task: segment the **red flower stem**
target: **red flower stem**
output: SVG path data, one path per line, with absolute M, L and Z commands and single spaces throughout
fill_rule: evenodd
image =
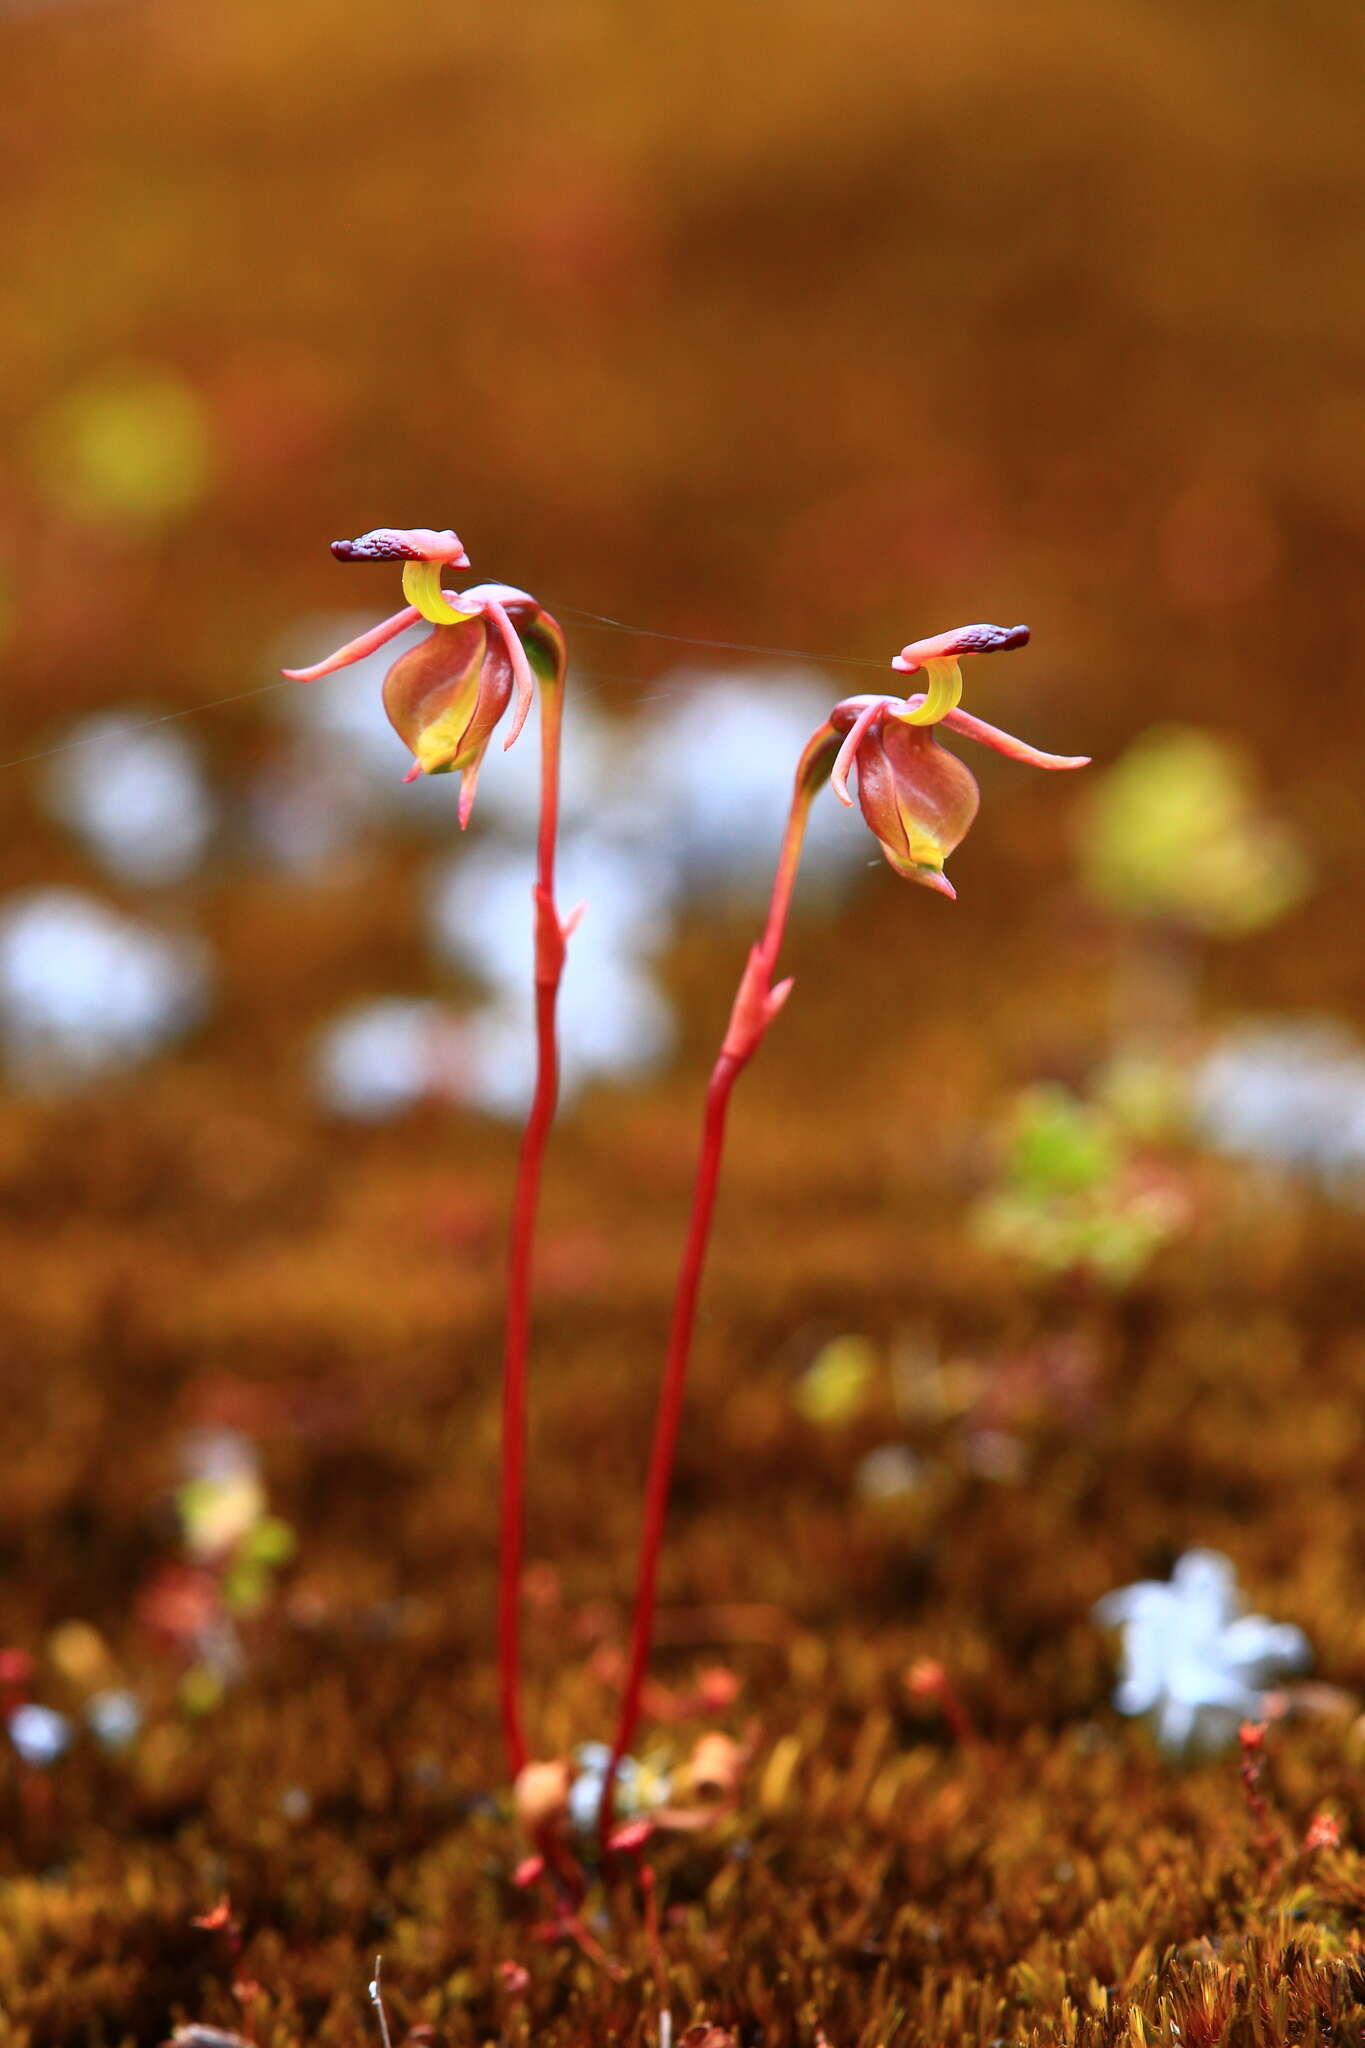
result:
M 534 1241 L 544 1153 L 558 1094 L 557 1001 L 565 954 L 565 940 L 554 901 L 555 860 L 558 820 L 563 697 L 562 676 L 543 682 L 541 693 L 541 795 L 535 891 L 535 994 L 537 1066 L 535 1090 L 520 1148 L 509 1240 L 502 1413 L 502 1450 L 497 1637 L 499 1708 L 510 1775 L 515 1778 L 529 1759 L 520 1701 L 520 1601 L 524 1543 L 527 1377 Z
M 599 1817 L 599 1833 L 605 1855 L 612 1826 L 616 1772 L 638 1726 L 656 1608 L 658 1570 L 700 1290 L 709 1242 L 730 1097 L 736 1080 L 758 1046 L 776 1008 L 771 1002 L 771 977 L 781 947 L 812 802 L 842 737 L 826 725 L 809 742 L 799 765 L 787 823 L 778 860 L 763 937 L 746 962 L 727 1032 L 707 1089 L 692 1207 L 676 1290 L 663 1378 L 648 1471 L 629 1653 L 617 1730 L 606 1772 Z

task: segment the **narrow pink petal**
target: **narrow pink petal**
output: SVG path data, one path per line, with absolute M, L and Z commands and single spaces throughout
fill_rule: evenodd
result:
M 1085 756 L 1068 757 L 1043 752 L 958 708 L 948 713 L 941 722 L 943 726 L 988 746 L 1012 759 L 1044 769 L 1054 770 L 1075 769 L 1088 765 L 1091 757 Z
M 939 893 L 951 901 L 957 901 L 957 892 L 952 884 L 941 870 L 919 869 L 914 876 L 915 880 Z
M 404 785 L 408 785 L 420 778 L 424 771 L 420 760 L 415 760 L 404 775 L 403 780 Z
M 482 759 L 475 761 L 461 772 L 461 783 L 457 813 L 459 826 L 462 830 L 467 827 L 474 803 L 478 776 Z
M 831 771 L 830 779 L 835 795 L 844 806 L 853 807 L 854 799 L 848 790 L 847 776 L 854 763 L 862 739 L 884 709 L 886 700 L 873 698 L 860 712 L 844 739 Z
M 281 671 L 287 679 L 309 681 L 318 679 L 362 659 L 418 621 L 421 615 L 416 607 L 408 606 L 347 644 L 322 661 L 306 668 Z
M 496 599 L 489 597 L 483 600 L 483 611 L 496 625 L 505 645 L 516 682 L 517 699 L 510 731 L 504 743 L 504 751 L 510 747 L 521 733 L 534 700 L 535 682 L 534 674 L 524 647 L 503 604 Z

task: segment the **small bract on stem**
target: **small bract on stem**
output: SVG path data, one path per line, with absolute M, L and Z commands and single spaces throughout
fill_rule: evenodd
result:
M 647 1480 L 630 1642 L 617 1729 L 602 1792 L 598 1834 L 605 1854 L 613 1836 L 615 1774 L 638 1726 L 653 1629 L 660 1557 L 700 1291 L 712 1225 L 730 1098 L 736 1082 L 791 992 L 791 978 L 774 983 L 812 803 L 827 778 L 844 804 L 853 804 L 846 777 L 856 767 L 859 804 L 892 869 L 951 898 L 956 894 L 943 872 L 945 859 L 969 829 L 979 803 L 976 782 L 964 764 L 940 746 L 932 730 L 939 723 L 1032 766 L 1060 769 L 1084 766 L 1087 758 L 1047 755 L 960 710 L 962 655 L 1019 647 L 1027 642 L 1029 629 L 976 625 L 907 645 L 890 665 L 901 674 L 925 673 L 928 689 L 907 699 L 880 694 L 842 700 L 810 738 L 799 760 L 762 938 L 750 951 L 706 1094 L 692 1206 L 676 1291 Z
M 397 659 L 384 681 L 384 709 L 415 758 L 406 778 L 460 771 L 459 824 L 467 825 L 484 756 L 499 722 L 516 699 L 504 748 L 517 740 L 539 685 L 541 750 L 540 805 L 533 893 L 536 1080 L 520 1148 L 509 1237 L 503 1383 L 499 1570 L 497 1612 L 499 1706 L 510 1775 L 515 1779 L 529 1759 L 521 1705 L 520 1650 L 520 1584 L 523 1564 L 527 1387 L 534 1247 L 544 1155 L 559 1091 L 557 1004 L 568 939 L 581 911 L 561 920 L 554 898 L 567 644 L 558 622 L 525 591 L 495 582 L 447 593 L 440 580 L 443 567 L 467 568 L 469 557 L 450 530 L 384 528 L 333 545 L 333 554 L 345 561 L 401 561 L 408 605 L 313 667 L 284 673 L 302 681 L 322 676 L 367 656 L 424 618 L 433 630 Z

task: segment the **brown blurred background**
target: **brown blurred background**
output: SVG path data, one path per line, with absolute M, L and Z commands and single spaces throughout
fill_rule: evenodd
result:
M 454 523 L 481 573 L 659 632 L 882 660 L 907 637 L 979 616 L 1033 625 L 1029 651 L 969 668 L 970 704 L 1039 744 L 1111 759 L 1152 722 L 1176 717 L 1240 743 L 1315 879 L 1278 925 L 1213 959 L 1212 1009 L 1365 1010 L 1356 910 L 1362 870 L 1359 548 L 1364 520 L 1360 229 L 1362 18 L 1350 5 L 876 4 L 425 6 L 401 14 L 329 0 L 5 6 L 0 527 L 0 888 L 79 887 L 194 936 L 215 959 L 212 1011 L 169 1061 L 93 1094 L 21 1090 L 3 1122 L 12 1272 L 50 1294 L 10 1323 L 14 1346 L 81 1350 L 80 1316 L 145 1282 L 172 1213 L 212 1273 L 226 1215 L 239 1218 L 244 1287 L 296 1231 L 331 1271 L 339 1157 L 301 1080 L 309 1037 L 340 1002 L 444 991 L 419 909 L 420 860 L 401 831 L 286 873 L 230 829 L 190 881 L 150 898 L 108 879 L 43 797 L 52 757 L 91 712 L 204 710 L 171 726 L 236 802 L 280 745 L 280 651 L 323 653 L 329 612 L 385 610 L 397 593 L 332 562 L 326 542 L 380 522 Z M 937 1115 L 988 1121 L 1008 1089 L 1040 1072 L 1084 1076 L 1115 1030 L 1111 932 L 1075 883 L 1079 780 L 1035 777 L 977 755 L 988 801 L 952 868 L 964 901 L 952 913 L 876 869 L 826 938 L 793 938 L 804 998 L 752 1100 L 780 1120 L 795 1075 L 838 1078 L 846 1128 L 915 1182 L 916 1138 Z M 663 1180 L 680 1209 L 696 1085 L 723 1015 L 749 919 L 701 902 L 664 961 L 683 1036 L 663 1126 L 638 1094 L 570 1143 L 671 1161 Z M 637 721 L 683 690 L 676 663 L 746 664 L 577 623 L 572 632 L 580 704 Z M 434 1116 L 363 1155 L 380 1191 L 400 1154 L 419 1173 L 480 1159 L 496 1218 L 513 1140 L 476 1119 Z M 392 1195 L 413 1272 L 432 1252 Z M 666 1285 L 671 1209 L 644 1297 Z M 303 764 L 327 788 L 326 734 Z M 870 670 L 833 667 L 839 690 L 865 687 Z M 603 1226 L 620 1211 L 608 1165 Z
M 1360 229 L 1362 18 L 1350 5 L 902 4 L 424 6 L 404 13 L 321 0 L 5 6 L 0 523 L 0 887 L 111 887 L 43 806 L 44 757 L 98 709 L 205 710 L 173 727 L 238 791 L 278 744 L 280 648 L 324 652 L 320 614 L 396 601 L 329 559 L 327 541 L 381 522 L 455 523 L 482 573 L 660 632 L 881 660 L 906 638 L 968 617 L 1032 623 L 1029 652 L 970 669 L 971 704 L 1040 744 L 1111 758 L 1151 722 L 1178 717 L 1241 743 L 1316 879 L 1279 927 L 1217 958 L 1214 1003 L 1330 1010 L 1360 1020 L 1365 989 L 1355 932 L 1362 868 L 1359 548 L 1364 520 Z M 788 1044 L 793 1069 L 832 1064 L 870 1131 L 930 1047 L 950 1042 L 971 1116 L 1037 1070 L 1082 1071 L 1113 1023 L 1104 935 L 1075 884 L 1072 829 L 1081 789 L 977 759 L 989 800 L 953 867 L 964 901 L 951 916 L 877 872 L 830 939 L 842 980 L 816 989 Z M 122 1085 L 98 1112 L 113 1157 L 173 1158 L 232 1207 L 224 1166 L 185 1167 L 186 1148 L 215 1149 L 191 1103 L 249 1115 L 242 1203 L 328 1155 L 299 1080 L 302 1046 L 335 1002 L 439 981 L 420 934 L 409 845 L 284 876 L 226 835 L 209 866 L 156 909 L 214 949 L 217 1008 L 171 1065 Z M 57 1289 L 84 1255 L 29 1227 L 48 1193 L 69 1227 L 88 1196 L 96 1266 L 108 1249 L 74 1155 L 91 1142 L 82 1100 L 12 1104 L 6 1129 L 14 1230 Z M 747 926 L 683 919 L 672 984 L 686 996 L 676 1132 L 683 1184 L 687 1118 Z M 677 648 L 581 624 L 572 633 L 584 704 L 625 717 L 678 691 Z M 420 1160 L 447 1159 L 451 1132 L 436 1118 L 413 1139 Z M 511 1143 L 460 1129 L 460 1139 L 505 1170 Z
M 3 186 L 5 747 L 17 753 L 70 711 L 149 687 L 184 704 L 259 680 L 263 646 L 302 608 L 337 601 L 325 540 L 379 521 L 454 521 L 482 570 L 659 629 L 873 655 L 961 616 L 1028 617 L 1036 652 L 992 683 L 1047 738 L 1111 749 L 1138 724 L 1174 711 L 1245 732 L 1313 823 L 1329 860 L 1358 858 L 1357 804 L 1344 760 L 1360 741 L 1353 662 L 1362 510 L 1361 17 L 1347 5 L 876 5 L 420 7 L 400 18 L 352 4 L 67 4 L 6 6 Z M 72 471 L 83 406 L 136 372 L 182 394 L 184 449 L 121 507 Z M 651 671 L 653 649 L 612 645 L 612 666 Z

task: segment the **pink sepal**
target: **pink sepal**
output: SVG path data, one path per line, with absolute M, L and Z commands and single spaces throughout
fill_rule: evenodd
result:
M 830 778 L 835 795 L 845 807 L 853 807 L 854 799 L 847 788 L 847 776 L 856 758 L 858 748 L 867 732 L 886 708 L 886 700 L 873 698 L 863 707 L 844 739 L 834 763 Z
M 517 698 L 510 730 L 504 742 L 504 751 L 510 748 L 522 731 L 533 702 L 535 685 L 534 674 L 524 647 L 503 604 L 489 597 L 482 602 L 485 613 L 493 622 L 502 638 L 515 679 Z
M 945 727 L 988 746 L 1006 756 L 1026 764 L 1049 770 L 1075 769 L 1089 764 L 1090 756 L 1065 757 L 1041 751 L 959 708 L 948 712 L 940 722 Z
M 290 680 L 316 680 L 364 658 L 420 620 L 422 615 L 416 607 L 408 606 L 344 646 L 322 661 L 309 667 L 282 671 L 283 675 Z
M 482 762 L 481 757 L 461 771 L 461 783 L 457 809 L 457 819 L 459 827 L 462 831 L 467 828 L 475 799 L 478 777 Z

